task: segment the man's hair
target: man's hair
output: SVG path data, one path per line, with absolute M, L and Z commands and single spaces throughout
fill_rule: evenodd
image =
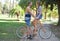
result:
M 30 0 L 28 3 L 28 6 L 31 2 Z

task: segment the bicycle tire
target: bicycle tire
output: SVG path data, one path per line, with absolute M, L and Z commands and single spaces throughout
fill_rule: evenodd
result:
M 42 28 L 41 30 L 40 28 L 38 32 L 40 37 L 44 39 L 49 39 L 52 35 L 52 33 L 49 29 L 45 28 L 46 30 L 46 32 L 43 32 Z
M 17 28 L 16 33 L 17 37 L 21 38 L 25 38 L 23 36 L 26 31 L 27 31 L 25 26 L 20 26 L 22 27 Z

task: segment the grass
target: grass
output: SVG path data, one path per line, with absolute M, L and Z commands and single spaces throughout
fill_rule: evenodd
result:
M 21 40 L 17 37 L 15 32 L 18 27 L 25 25 L 25 23 L 12 22 L 0 22 L 0 41 L 19 41 Z
M 17 19 L 11 20 L 10 18 L 9 20 L 5 19 L 0 19 L 0 21 L 17 21 Z

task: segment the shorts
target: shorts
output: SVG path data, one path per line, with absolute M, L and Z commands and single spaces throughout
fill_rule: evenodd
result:
M 30 22 L 31 18 L 29 17 L 25 17 L 25 21 L 27 26 L 30 27 Z
M 36 17 L 38 17 L 38 19 L 42 19 L 42 14 L 39 16 L 39 14 L 36 15 Z M 39 17 L 38 16 L 39 16 Z

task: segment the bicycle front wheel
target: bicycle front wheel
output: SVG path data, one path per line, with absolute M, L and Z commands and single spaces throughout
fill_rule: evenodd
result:
M 27 31 L 27 27 L 23 26 L 22 26 L 18 28 L 17 27 L 16 33 L 17 37 L 21 38 L 25 38 L 23 36 L 25 35 Z
M 38 31 L 40 37 L 44 39 L 49 39 L 50 38 L 52 34 L 50 30 L 47 28 L 45 28 L 45 32 L 44 33 L 43 29 L 39 29 L 39 33 Z

